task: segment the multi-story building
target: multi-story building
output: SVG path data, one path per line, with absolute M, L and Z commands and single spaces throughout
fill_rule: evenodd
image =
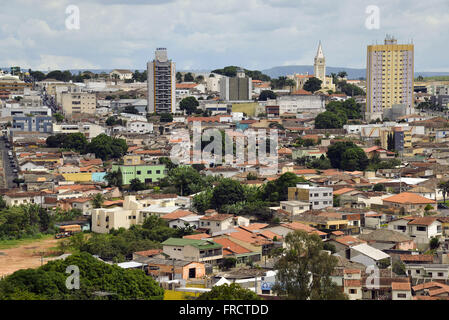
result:
M 108 233 L 112 229 L 116 229 L 123 228 L 127 229 L 133 225 L 142 224 L 149 214 L 140 210 L 144 208 L 143 204 L 136 200 L 135 196 L 126 196 L 124 200 L 123 207 L 105 208 L 92 209 L 92 231 L 98 233 Z
M 22 116 L 32 115 L 33 116 L 50 116 L 51 118 L 52 113 L 50 108 L 46 106 L 38 107 L 25 107 L 13 105 L 9 108 L 7 103 L 6 107 L 1 109 L 1 117 Z
M 126 127 L 128 132 L 131 133 L 143 133 L 141 134 L 149 133 L 153 132 L 153 123 L 150 123 L 146 121 L 132 120 L 126 122 Z
M 309 203 L 309 209 L 312 210 L 321 209 L 333 206 L 333 189 L 326 187 L 317 187 L 311 186 L 307 184 L 297 184 L 297 187 L 288 187 L 288 200 L 298 200 L 304 202 Z
M 236 77 L 222 77 L 219 82 L 220 82 L 220 99 L 227 101 L 247 101 L 252 99 L 252 78 L 246 77 L 244 71 L 238 68 Z
M 218 259 L 219 260 L 223 258 L 223 246 L 215 242 L 206 240 L 200 240 L 177 238 L 170 238 L 162 242 L 163 249 L 163 253 L 173 259 L 189 261 L 203 262 L 207 263 L 216 264 Z
M 397 44 L 397 40 L 388 35 L 383 45 L 369 45 L 367 48 L 367 92 L 366 111 L 365 116 L 367 120 L 374 120 L 378 118 L 382 119 L 384 110 L 390 108 L 394 105 L 402 105 L 405 109 L 407 114 L 413 114 L 414 66 L 414 44 Z
M 394 150 L 400 152 L 405 151 L 403 150 L 412 148 L 412 127 L 400 126 L 395 127 L 389 127 L 381 128 L 380 134 L 381 142 L 381 147 L 388 150 L 388 138 L 392 139 L 393 143 Z
M 147 64 L 147 84 L 148 96 L 147 109 L 148 113 L 173 113 L 176 109 L 176 78 L 175 63 L 168 59 L 166 48 L 158 48 L 155 53 L 155 59 Z
M 4 92 L 8 92 L 11 94 L 16 94 L 23 95 L 26 90 L 30 90 L 32 86 L 32 84 L 20 80 L 18 76 L 6 75 L 0 77 L 0 91 Z
M 167 170 L 165 165 L 112 165 L 112 171 L 116 171 L 120 170 L 122 174 L 122 180 L 124 185 L 130 184 L 132 180 L 137 178 L 143 183 L 151 183 L 156 182 L 163 178 L 167 175 Z
M 96 110 L 96 95 L 92 93 L 78 92 L 66 92 L 62 94 L 62 107 L 64 115 L 71 117 L 78 115 L 85 114 L 95 114 Z
M 53 124 L 51 116 L 13 116 L 13 119 L 11 131 L 39 132 L 48 133 L 52 133 Z

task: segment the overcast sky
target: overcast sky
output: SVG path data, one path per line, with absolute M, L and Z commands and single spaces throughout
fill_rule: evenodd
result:
M 443 0 L 368 0 L 165 0 L 2 0 L 0 15 L 0 67 L 8 67 L 13 65 L 42 70 L 89 68 L 104 69 L 116 68 L 145 69 L 147 61 L 153 59 L 156 47 L 166 47 L 170 58 L 175 61 L 178 69 L 211 69 L 232 65 L 261 70 L 275 66 L 290 65 L 311 65 L 320 39 L 328 66 L 365 68 L 366 62 L 366 46 L 375 42 L 382 43 L 387 33 L 395 36 L 400 43 L 409 43 L 412 38 L 415 45 L 415 71 L 449 71 L 449 0 Z M 364 27 L 368 15 L 365 11 L 368 5 L 377 5 L 380 10 L 380 28 L 371 30 Z M 80 10 L 80 28 L 69 30 L 66 26 L 66 7 L 75 4 Z

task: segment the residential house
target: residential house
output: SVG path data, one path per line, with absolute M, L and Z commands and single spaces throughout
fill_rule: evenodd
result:
M 171 258 L 179 260 L 201 262 L 206 263 L 217 264 L 219 260 L 223 259 L 223 246 L 211 240 L 198 240 L 179 238 L 170 238 L 162 242 L 163 249 L 163 253 Z
M 386 229 L 378 229 L 366 234 L 360 234 L 358 238 L 367 242 L 371 246 L 376 248 L 380 250 L 390 249 L 403 250 L 416 250 L 416 245 L 412 238 L 400 232 L 395 231 Z
M 412 300 L 411 284 L 410 283 L 402 282 L 392 282 L 391 284 L 392 296 L 392 300 Z
M 307 184 L 297 184 L 297 187 L 288 187 L 288 200 L 297 200 L 309 203 L 311 211 L 312 210 L 320 209 L 334 206 L 333 205 L 333 189 L 326 187 L 314 187 Z
M 383 204 L 389 207 L 394 208 L 400 209 L 403 214 L 408 214 L 417 213 L 423 215 L 425 210 L 426 206 L 429 205 L 436 208 L 436 201 L 428 198 L 423 197 L 416 193 L 406 192 L 402 192 L 402 193 L 391 196 L 383 199 Z

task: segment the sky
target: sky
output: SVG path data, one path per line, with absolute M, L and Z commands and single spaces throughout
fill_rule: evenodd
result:
M 415 71 L 449 71 L 449 1 L 445 0 L 367 0 L 155 0 L 2 0 L 0 15 L 0 67 L 7 67 L 15 65 L 35 70 L 96 69 L 146 69 L 146 62 L 153 59 L 155 48 L 167 47 L 169 57 L 175 62 L 177 70 L 209 70 L 235 64 L 248 69 L 262 70 L 276 66 L 295 65 L 312 65 L 320 39 L 328 66 L 366 68 L 366 45 L 383 42 L 386 34 L 391 34 L 401 43 L 415 43 Z M 366 9 L 370 6 L 376 6 L 379 10 L 378 20 L 369 19 L 376 13 Z M 367 28 L 366 19 L 380 22 L 377 28 Z M 75 12 L 80 12 L 78 25 Z

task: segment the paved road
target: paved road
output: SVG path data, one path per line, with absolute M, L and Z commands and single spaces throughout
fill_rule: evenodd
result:
M 8 151 L 12 149 L 7 149 L 5 145 L 5 140 L 4 142 L 3 137 L 0 137 L 0 151 L 2 154 L 3 161 L 2 166 L 4 170 L 5 174 L 6 181 L 5 182 L 5 188 L 14 188 L 18 186 L 12 181 L 19 176 L 15 173 L 13 173 L 13 169 L 11 165 L 9 156 L 8 155 Z M 17 162 L 14 158 L 15 165 L 16 165 L 15 169 L 17 169 Z

